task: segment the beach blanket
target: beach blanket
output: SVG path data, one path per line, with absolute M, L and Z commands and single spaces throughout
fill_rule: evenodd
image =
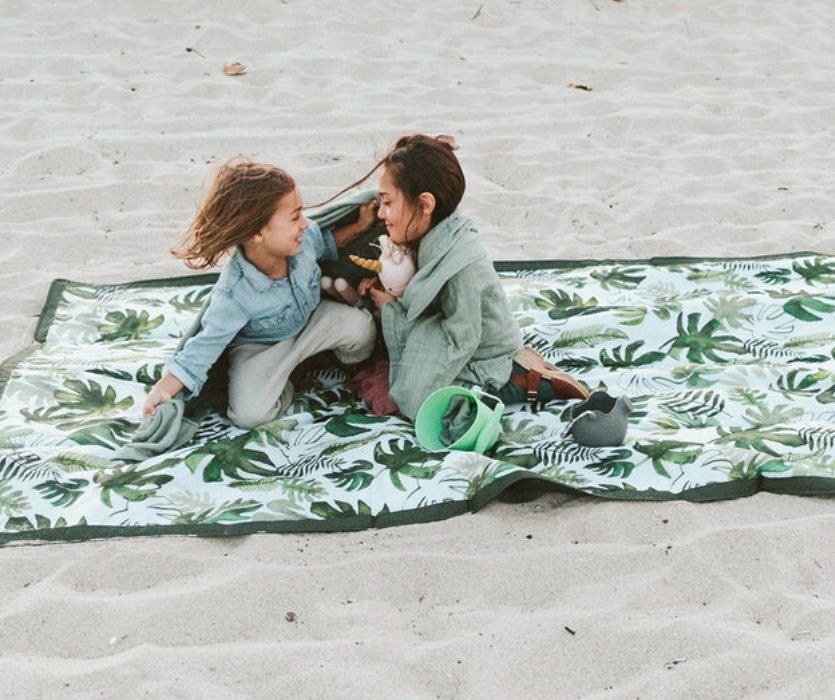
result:
M 109 285 L 54 281 L 31 349 L 5 362 L 0 370 L 0 544 L 25 539 L 84 539 L 109 536 L 164 534 L 233 535 L 255 532 L 344 530 L 428 521 L 478 509 L 520 479 L 609 499 L 720 499 L 751 495 L 759 490 L 802 495 L 835 494 L 835 258 L 806 253 L 789 256 L 742 260 L 657 259 L 642 261 L 503 262 L 496 265 L 527 344 L 592 387 L 630 398 L 633 408 L 624 445 L 587 448 L 564 436 L 572 402 L 507 406 L 498 443 L 485 454 L 421 450 L 408 420 L 370 415 L 343 385 L 347 375 L 333 367 L 309 373 L 286 416 L 249 432 L 235 428 L 218 409 L 203 417 L 193 441 L 181 448 L 135 464 L 113 459 L 137 427 L 144 397 L 211 288 L 213 275 Z

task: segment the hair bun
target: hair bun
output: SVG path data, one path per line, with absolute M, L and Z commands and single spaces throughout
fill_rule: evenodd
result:
M 435 136 L 435 140 L 447 145 L 450 149 L 454 151 L 460 148 L 454 136 L 446 134 L 440 134 Z

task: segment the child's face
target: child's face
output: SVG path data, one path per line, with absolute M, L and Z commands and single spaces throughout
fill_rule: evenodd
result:
M 259 233 L 261 237 L 260 243 L 263 247 L 264 252 L 271 257 L 288 257 L 296 255 L 300 251 L 303 233 L 308 226 L 307 222 L 302 211 L 302 199 L 297 189 L 294 190 L 281 198 L 273 215 Z
M 380 179 L 379 186 L 380 202 L 377 215 L 385 223 L 389 237 L 393 242 L 402 245 L 408 242 L 414 243 L 422 237 L 429 229 L 429 217 L 421 212 L 416 212 L 416 208 L 406 199 L 402 191 L 398 189 L 386 170 L 384 169 Z

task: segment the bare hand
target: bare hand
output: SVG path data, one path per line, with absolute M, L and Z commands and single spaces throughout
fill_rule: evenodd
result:
M 376 198 L 366 204 L 359 207 L 358 219 L 356 225 L 359 233 L 363 232 L 369 228 L 375 221 L 377 217 L 377 210 L 378 204 Z
M 148 395 L 143 407 L 143 416 L 154 416 L 156 411 L 156 406 L 172 398 L 170 394 L 157 390 L 155 387 Z
M 357 290 L 360 296 L 366 296 L 371 289 L 375 289 L 382 290 L 382 285 L 377 276 L 367 277 L 362 279 L 359 284 Z
M 337 228 L 332 231 L 336 247 L 340 248 L 344 247 L 350 243 L 362 233 L 371 227 L 376 218 L 377 212 L 377 203 L 376 199 L 358 208 L 358 220 L 354 223 Z
M 156 407 L 163 402 L 170 400 L 180 392 L 183 388 L 183 384 L 171 373 L 167 372 L 153 387 L 147 397 L 143 407 L 143 416 L 153 416 L 156 412 Z
M 383 289 L 371 288 L 370 293 L 373 301 L 377 309 L 381 311 L 384 306 L 388 303 L 396 300 L 396 297 Z

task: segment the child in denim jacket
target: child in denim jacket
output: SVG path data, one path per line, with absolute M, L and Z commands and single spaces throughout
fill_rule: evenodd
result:
M 246 430 L 282 415 L 293 399 L 293 386 L 288 380 L 293 369 L 308 356 L 332 349 L 339 361 L 352 364 L 368 358 L 374 347 L 376 330 L 373 319 L 367 311 L 320 298 L 318 259 L 336 259 L 337 249 L 348 243 L 375 220 L 375 202 L 361 207 L 358 222 L 331 232 L 304 218 L 301 196 L 292 178 L 280 168 L 240 159 L 223 164 L 207 197 L 174 254 L 194 270 L 215 266 L 228 251 L 233 253 L 213 289 L 198 330 L 165 365 L 166 372 L 149 393 L 142 412 L 147 416 L 155 414 L 156 406 L 185 390 L 192 397 L 200 392 L 210 368 L 229 345 L 229 419 Z

